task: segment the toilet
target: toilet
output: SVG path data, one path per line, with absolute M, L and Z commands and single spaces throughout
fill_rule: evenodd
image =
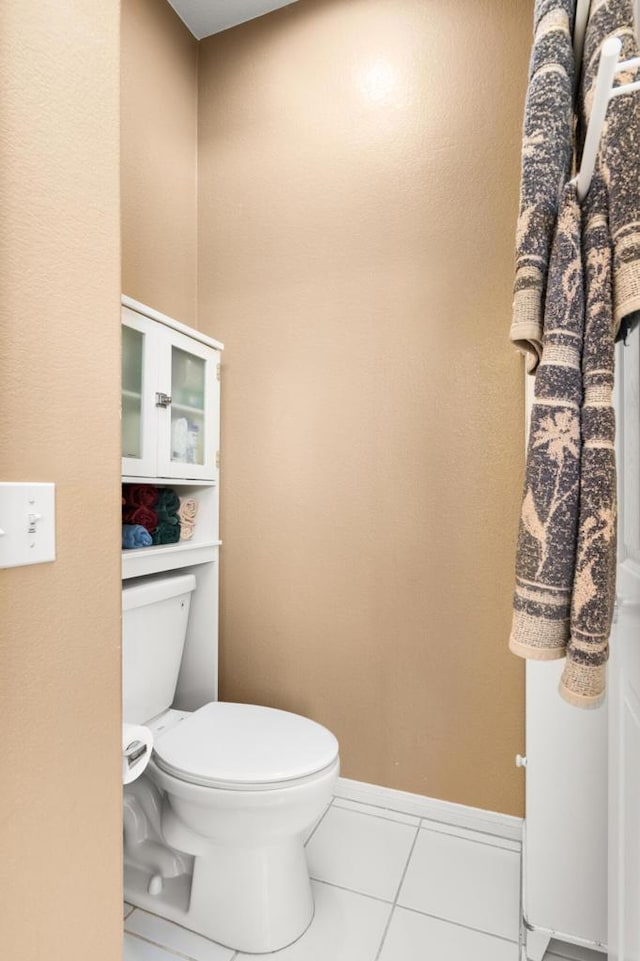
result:
M 285 711 L 248 704 L 209 702 L 191 713 L 172 709 L 186 633 L 190 600 L 197 583 L 193 574 L 141 578 L 123 587 L 123 718 L 127 723 L 148 725 L 154 736 L 153 754 L 144 774 L 124 788 L 125 897 L 128 901 L 176 922 L 230 948 L 251 953 L 275 951 L 300 938 L 312 920 L 314 908 L 304 848 L 305 838 L 331 799 L 339 771 L 338 742 L 332 733 L 314 721 Z

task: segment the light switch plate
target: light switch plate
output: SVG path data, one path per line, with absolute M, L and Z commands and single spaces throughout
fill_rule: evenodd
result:
M 5 568 L 55 561 L 55 485 L 51 483 L 12 483 L 0 482 L 0 568 Z

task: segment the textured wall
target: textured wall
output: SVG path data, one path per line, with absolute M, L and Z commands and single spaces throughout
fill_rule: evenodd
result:
M 197 212 L 196 207 L 197 97 L 197 43 L 165 0 L 122 0 L 122 288 L 125 293 L 185 323 L 196 325 Z
M 1 479 L 57 482 L 57 562 L 0 572 L 0 701 L 2 705 L 0 820 L 0 957 L 9 961 L 113 961 L 121 957 L 120 590 L 119 571 L 119 196 L 118 135 L 119 3 L 115 0 L 39 0 L 5 0 L 0 6 L 0 81 L 3 101 L 0 116 L 0 256 L 2 263 L 0 309 L 0 404 L 2 411 Z
M 508 342 L 521 120 L 530 39 L 531 3 L 508 0 L 307 0 L 201 43 L 199 103 L 199 327 L 224 341 L 222 528 L 222 697 L 270 704 L 311 715 L 334 730 L 341 742 L 344 775 L 513 814 L 522 812 L 523 783 L 512 758 L 523 746 L 523 666 L 507 650 L 522 453 L 522 370 Z

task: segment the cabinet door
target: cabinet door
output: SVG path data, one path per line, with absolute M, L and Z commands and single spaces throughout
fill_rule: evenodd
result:
M 157 408 L 158 416 L 158 476 L 206 480 L 216 480 L 218 473 L 217 463 L 219 439 L 219 352 L 169 328 L 164 328 L 159 369 L 161 373 L 158 389 L 168 394 L 166 406 Z
M 154 404 L 156 353 L 155 323 L 123 306 L 122 316 L 122 474 L 142 477 L 155 475 L 157 442 L 155 429 L 156 417 Z

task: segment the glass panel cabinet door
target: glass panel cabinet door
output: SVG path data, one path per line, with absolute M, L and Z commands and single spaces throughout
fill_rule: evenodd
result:
M 122 457 L 139 459 L 142 455 L 142 365 L 144 334 L 130 327 L 123 326 L 122 331 Z
M 152 402 L 152 371 L 154 348 L 151 322 L 127 308 L 122 309 L 122 401 L 121 406 L 122 428 L 122 475 L 141 476 L 152 476 L 155 472 L 156 447 L 153 423 L 155 414 Z
M 204 443 L 206 432 L 205 396 L 205 375 L 206 361 L 172 345 L 171 350 L 171 379 L 172 393 L 171 416 L 171 459 L 174 463 L 204 466 Z
M 163 408 L 160 412 L 158 442 L 158 476 L 216 480 L 218 471 L 217 464 L 219 429 L 218 421 L 219 369 L 219 352 L 184 335 L 167 329 L 165 335 L 167 346 L 164 356 L 165 375 L 163 381 L 168 383 L 168 397 L 163 398 Z

